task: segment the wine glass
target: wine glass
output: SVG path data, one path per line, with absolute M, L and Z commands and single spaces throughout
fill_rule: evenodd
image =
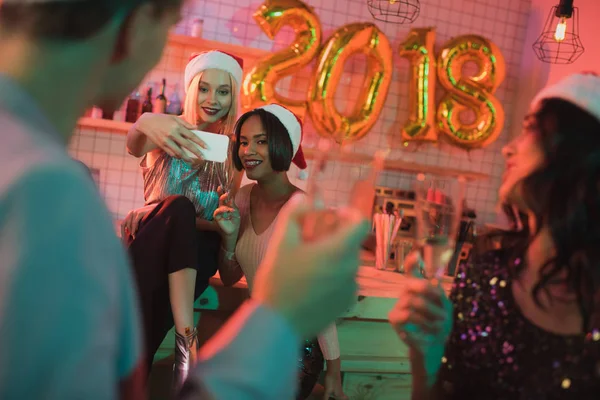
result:
M 416 203 L 417 243 L 422 247 L 423 253 L 424 265 L 421 270 L 422 274 L 428 279 L 439 279 L 445 274 L 449 262 L 454 252 L 458 230 L 462 216 L 462 208 L 466 183 L 464 177 L 449 178 L 444 181 L 423 175 L 418 173 L 415 186 Z

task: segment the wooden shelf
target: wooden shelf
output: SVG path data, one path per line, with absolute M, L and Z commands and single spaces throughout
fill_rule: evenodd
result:
M 204 51 L 218 49 L 240 57 L 245 59 L 256 59 L 261 58 L 270 53 L 264 50 L 216 41 L 213 41 L 184 35 L 170 34 L 169 37 L 169 45 L 177 45 L 193 47 L 196 51 Z
M 467 181 L 484 180 L 489 179 L 489 175 L 481 173 L 443 167 L 427 165 L 397 160 L 387 160 L 384 166 L 384 170 L 389 171 L 430 174 L 447 177 L 454 177 L 463 176 Z M 343 152 L 332 157 L 336 160 L 349 163 L 367 165 L 374 161 L 371 155 Z M 311 159 L 315 158 L 317 153 L 315 149 L 307 148 L 303 150 L 306 158 Z
M 133 124 L 128 122 L 123 122 L 105 119 L 101 119 L 85 117 L 79 120 L 77 125 L 80 127 L 85 128 L 99 129 L 103 130 L 112 131 L 121 134 L 127 134 L 127 133 Z

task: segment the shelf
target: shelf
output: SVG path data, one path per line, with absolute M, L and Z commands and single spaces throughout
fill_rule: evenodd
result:
M 386 160 L 384 166 L 384 170 L 398 172 L 431 174 L 446 177 L 454 177 L 463 176 L 467 181 L 484 180 L 489 179 L 489 175 L 481 173 L 444 167 L 434 166 L 415 163 L 398 160 Z M 334 156 L 334 160 L 355 164 L 368 165 L 374 160 L 371 155 L 343 152 Z M 314 159 L 317 153 L 315 149 L 305 148 L 304 152 L 306 159 Z
M 127 133 L 133 124 L 128 122 L 123 122 L 105 119 L 101 119 L 85 117 L 80 119 L 77 123 L 78 127 L 86 128 L 99 129 L 116 132 L 122 134 L 127 134 Z
M 196 51 L 205 51 L 217 49 L 227 52 L 244 59 L 245 62 L 248 59 L 259 59 L 271 53 L 264 50 L 216 41 L 213 41 L 184 35 L 170 34 L 169 37 L 169 45 L 177 44 L 177 45 L 193 47 Z

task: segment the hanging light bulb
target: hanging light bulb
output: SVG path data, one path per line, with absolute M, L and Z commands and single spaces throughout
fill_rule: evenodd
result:
M 567 30 L 567 26 L 566 17 L 561 17 L 556 27 L 554 38 L 557 42 L 561 42 L 565 39 L 565 35 Z
M 367 5 L 370 12 L 374 19 L 381 21 L 390 23 L 405 24 L 413 23 L 419 15 L 420 9 L 420 0 L 367 0 Z
M 559 4 L 553 7 L 550 11 L 542 32 L 533 45 L 533 48 L 537 56 L 541 61 L 556 64 L 570 64 L 580 57 L 584 50 L 579 33 L 579 15 L 577 7 L 573 7 L 574 0 L 559 0 Z

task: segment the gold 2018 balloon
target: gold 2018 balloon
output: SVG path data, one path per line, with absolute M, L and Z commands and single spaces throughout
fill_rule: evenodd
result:
M 501 104 L 493 94 L 504 79 L 505 75 L 505 63 L 504 58 L 495 44 L 481 36 L 473 35 L 464 35 L 451 40 L 444 45 L 438 59 L 438 78 L 440 82 L 448 92 L 441 101 L 437 111 L 438 129 L 445 134 L 457 145 L 466 149 L 481 148 L 486 146 L 496 140 L 503 127 L 504 121 L 504 112 Z M 475 76 L 463 76 L 462 70 L 464 65 L 469 61 L 474 62 L 480 70 Z M 468 123 L 461 122 L 461 113 L 470 109 L 475 115 L 475 121 Z
M 307 105 L 305 100 L 293 100 L 282 96 L 276 92 L 275 85 L 281 78 L 294 74 L 312 61 L 318 52 L 322 34 L 320 22 L 313 9 L 300 0 L 266 0 L 254 14 L 254 18 L 269 38 L 273 39 L 283 26 L 288 25 L 292 27 L 296 35 L 294 40 L 289 47 L 273 54 L 259 61 L 246 76 L 243 83 L 243 108 L 254 108 L 272 102 L 276 102 L 287 107 L 302 119 L 307 111 Z
M 350 142 L 358 140 L 366 135 L 376 122 L 384 104 L 390 84 L 392 75 L 392 51 L 389 41 L 381 31 L 373 23 L 355 23 L 343 26 L 336 31 L 324 45 L 317 62 L 317 67 L 310 85 L 309 102 L 309 110 L 313 124 L 320 135 L 332 138 L 339 142 Z M 346 60 L 355 53 L 361 53 L 367 55 L 367 71 L 363 87 L 352 112 L 348 117 L 337 111 L 334 102 L 335 92 L 341 77 Z
M 410 61 L 409 93 L 409 117 L 402 130 L 402 140 L 432 142 L 437 140 L 437 133 L 435 129 L 435 97 L 436 75 L 436 57 L 434 53 L 435 33 L 435 28 L 420 28 L 411 30 L 408 36 L 400 45 L 400 56 Z

